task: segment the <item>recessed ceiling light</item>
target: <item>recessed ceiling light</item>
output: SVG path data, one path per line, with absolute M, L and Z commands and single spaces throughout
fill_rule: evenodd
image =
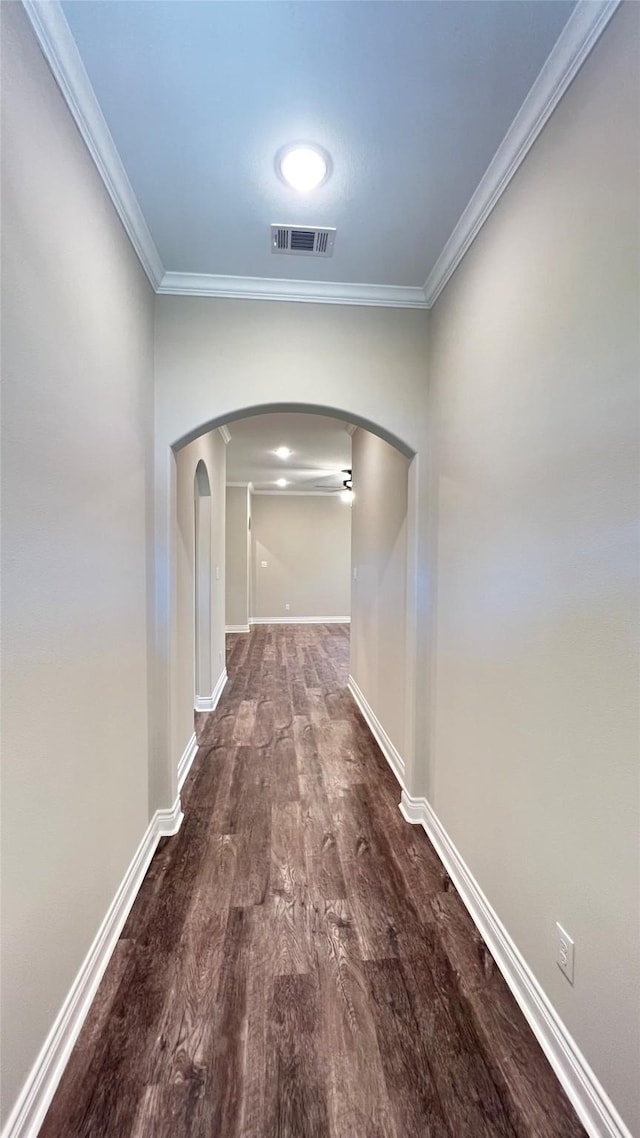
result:
M 292 453 L 291 449 L 285 446 L 281 446 L 274 451 L 275 455 L 280 458 L 284 460 L 289 458 Z
M 330 168 L 329 156 L 320 147 L 306 145 L 285 147 L 276 157 L 276 169 L 284 181 L 294 189 L 302 193 L 311 191 L 319 186 L 328 176 Z
M 280 478 L 276 480 L 276 485 L 281 488 L 283 488 L 287 486 L 288 485 L 288 481 L 284 478 Z

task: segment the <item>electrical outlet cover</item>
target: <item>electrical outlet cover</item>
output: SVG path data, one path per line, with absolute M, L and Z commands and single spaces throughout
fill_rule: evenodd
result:
M 572 985 L 574 978 L 574 941 L 562 927 L 559 923 L 556 923 L 556 934 L 557 952 L 556 961 L 559 967 Z

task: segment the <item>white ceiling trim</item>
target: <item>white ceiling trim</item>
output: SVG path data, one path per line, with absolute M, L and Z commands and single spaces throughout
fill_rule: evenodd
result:
M 91 84 L 59 0 L 21 0 L 45 56 L 144 269 L 155 291 L 163 294 L 209 296 L 407 308 L 431 308 L 482 227 L 565 92 L 619 6 L 621 0 L 580 0 L 447 242 L 424 286 L 394 286 L 304 281 L 169 272 L 165 270 Z
M 224 441 L 225 445 L 229 443 L 231 439 L 231 433 L 227 425 L 223 424 L 218 428 L 219 433 Z
M 279 497 L 286 496 L 300 497 L 305 496 L 318 496 L 325 497 L 342 492 L 334 489 L 320 490 L 286 490 L 254 489 L 252 493 L 256 496 L 277 496 Z M 226 484 L 231 486 L 231 483 Z
M 21 0 L 43 52 L 92 157 L 141 263 L 154 289 L 160 284 L 164 271 L 161 260 L 86 71 L 75 41 L 58 0 Z
M 426 306 L 432 307 L 515 174 L 552 113 L 614 14 L 622 0 L 579 0 L 480 182 L 449 238 L 424 286 Z
M 397 286 L 292 280 L 269 278 L 166 272 L 157 290 L 161 294 L 207 296 L 230 298 L 308 302 L 315 303 L 412 308 L 426 308 L 427 304 L 423 287 L 417 286 Z

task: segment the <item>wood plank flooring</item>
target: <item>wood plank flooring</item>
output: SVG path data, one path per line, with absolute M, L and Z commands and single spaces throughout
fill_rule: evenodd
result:
M 161 841 L 40 1133 L 41 1138 L 540 1138 L 584 1138 L 584 1132 L 479 937 L 423 831 L 406 823 L 398 812 L 399 788 L 346 689 L 349 653 L 348 626 L 257 626 L 251 634 L 228 637 L 228 684 L 216 713 L 197 716 L 199 750 L 183 793 L 185 819 L 178 836 Z

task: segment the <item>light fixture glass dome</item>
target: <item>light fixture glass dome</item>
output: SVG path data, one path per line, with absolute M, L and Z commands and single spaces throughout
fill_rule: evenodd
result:
M 279 153 L 276 160 L 276 166 L 283 180 L 294 189 L 303 193 L 316 188 L 325 180 L 329 172 L 329 163 L 328 156 L 320 148 L 315 146 L 306 145 L 287 147 Z

